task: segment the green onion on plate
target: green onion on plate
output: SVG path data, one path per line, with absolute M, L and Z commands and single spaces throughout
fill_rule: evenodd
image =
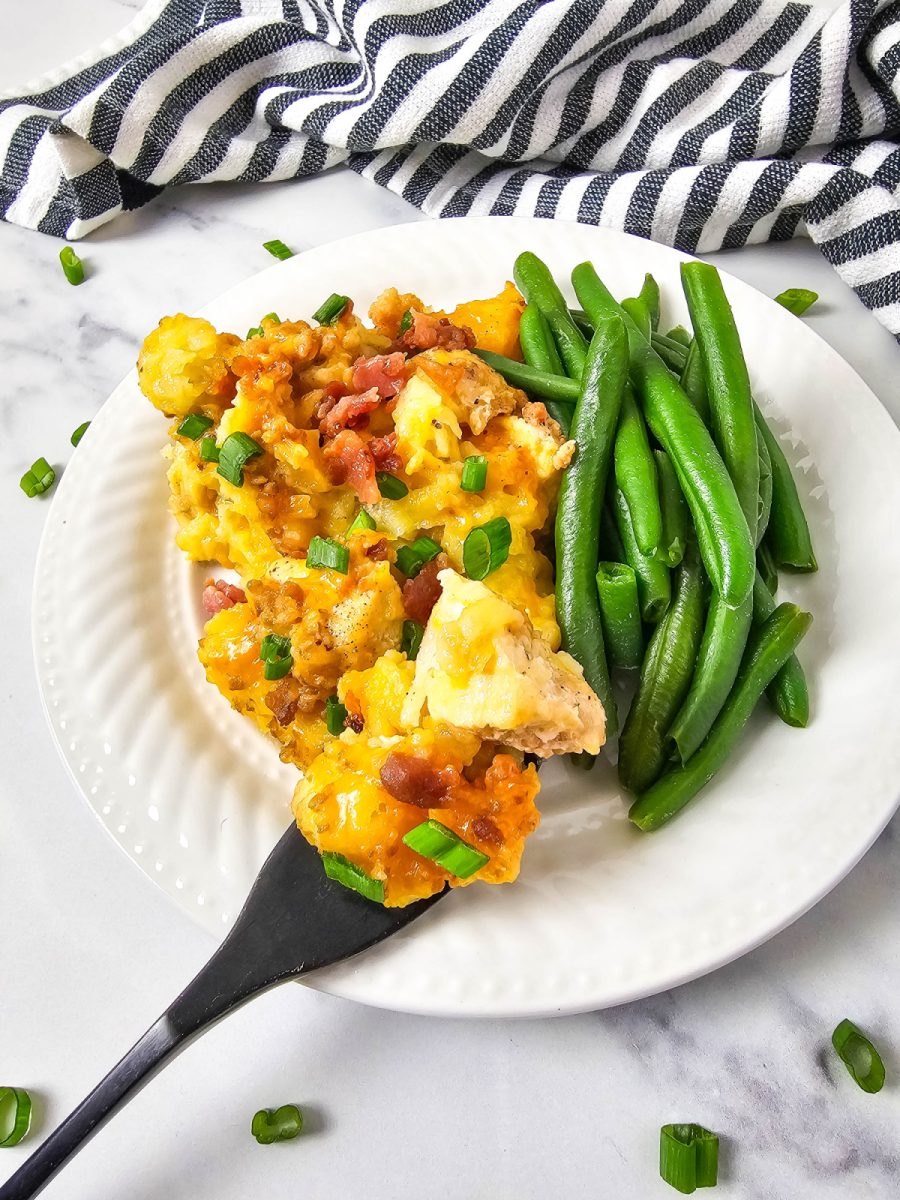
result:
M 325 721 L 328 733 L 334 736 L 339 736 L 344 730 L 348 711 L 335 694 L 327 698 L 325 705 Z
M 260 1144 L 266 1145 L 295 1138 L 302 1132 L 303 1124 L 302 1112 L 296 1105 L 288 1104 L 275 1109 L 263 1109 L 254 1114 L 251 1123 L 251 1133 Z
M 71 443 L 74 447 L 78 446 L 84 435 L 91 423 L 90 421 L 85 421 L 72 433 L 70 439 Z
M 313 314 L 313 319 L 321 325 L 330 326 L 334 324 L 344 311 L 350 302 L 349 297 L 335 293 L 332 293 Z
M 877 1093 L 883 1086 L 885 1079 L 885 1070 L 883 1061 L 878 1051 L 872 1043 L 852 1021 L 845 1019 L 838 1024 L 832 1035 L 832 1043 L 836 1052 L 859 1087 L 867 1093 Z
M 395 476 L 385 472 L 376 472 L 376 482 L 380 493 L 382 497 L 398 501 L 408 495 L 409 490 L 406 484 Z
M 497 517 L 481 526 L 472 529 L 466 537 L 463 548 L 463 565 L 468 577 L 475 580 L 481 580 L 504 564 L 507 560 L 512 538 L 510 523 L 506 517 Z
M 424 635 L 424 626 L 414 620 L 408 619 L 403 621 L 400 650 L 404 652 L 410 661 L 415 661 Z
M 20 487 L 28 497 L 33 497 L 47 491 L 54 484 L 57 474 L 44 457 L 40 457 L 33 463 L 31 467 L 20 479 Z
M 361 508 L 347 530 L 347 537 L 361 531 L 373 531 L 377 528 L 376 523 L 365 509 Z
M 482 492 L 486 484 L 487 474 L 487 458 L 481 454 L 466 457 L 463 466 L 460 486 L 462 491 L 471 492 Z
M 285 260 L 293 256 L 294 252 L 290 250 L 282 240 L 278 239 L 273 239 L 264 243 L 262 247 L 279 260 Z
M 268 634 L 261 640 L 259 656 L 264 663 L 264 678 L 268 680 L 279 680 L 289 673 L 293 665 L 290 638 L 275 634 Z
M 84 265 L 71 246 L 66 246 L 60 252 L 60 260 L 65 276 L 71 285 L 80 285 L 85 279 Z
M 227 436 L 219 449 L 219 454 L 217 472 L 236 487 L 243 487 L 243 467 L 249 459 L 263 454 L 263 447 L 244 432 L 236 432 Z
M 4 1086 L 0 1088 L 0 1149 L 17 1145 L 28 1133 L 32 1117 L 32 1102 L 29 1093 L 24 1089 Z
M 308 568 L 330 569 L 347 575 L 349 567 L 349 549 L 330 538 L 323 538 L 317 535 L 310 540 L 307 553 L 306 564 Z
M 214 421 L 203 413 L 196 412 L 186 415 L 175 432 L 180 436 L 193 440 L 198 438 L 214 425 Z M 82 429 L 86 428 L 85 424 Z

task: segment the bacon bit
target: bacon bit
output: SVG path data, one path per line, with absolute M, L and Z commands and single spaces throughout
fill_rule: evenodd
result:
M 384 561 L 388 559 L 389 555 L 389 544 L 387 538 L 383 538 L 364 549 L 365 556 L 374 561 Z
M 392 432 L 383 437 L 372 438 L 369 442 L 369 449 L 378 470 L 393 472 L 401 470 L 404 464 L 396 452 L 397 436 L 396 432 Z
M 286 675 L 265 697 L 264 702 L 273 714 L 280 725 L 285 726 L 293 720 L 297 712 L 301 689 L 298 680 L 290 675 Z
M 362 732 L 364 727 L 364 717 L 359 713 L 349 713 L 344 721 L 344 727 L 351 729 L 354 733 L 358 734 Z
M 335 401 L 320 418 L 319 423 L 320 431 L 325 438 L 335 437 L 342 429 L 357 428 L 368 422 L 368 414 L 378 406 L 380 399 L 377 389 L 373 387 L 361 395 L 346 395 Z M 320 404 L 317 414 L 321 411 L 325 404 L 330 402 L 330 397 Z
M 522 406 L 521 413 L 522 418 L 528 423 L 540 428 L 558 430 L 558 425 L 550 416 L 545 404 L 541 402 L 528 402 Z
M 361 393 L 375 387 L 380 398 L 387 400 L 397 395 L 403 386 L 404 381 L 403 377 L 406 359 L 402 352 L 397 351 L 386 355 L 379 355 L 368 358 L 359 358 L 354 365 L 352 375 L 352 386 Z
M 449 566 L 449 561 L 445 554 L 440 554 L 421 568 L 417 574 L 402 585 L 402 595 L 404 608 L 408 617 L 422 625 L 426 624 L 434 607 L 441 595 L 442 587 L 437 577 L 438 572 Z
M 339 400 L 348 394 L 350 390 L 345 384 L 339 381 L 332 381 L 322 389 L 323 395 L 314 412 L 315 420 L 321 422 L 335 406 Z
M 412 317 L 411 325 L 401 336 L 396 344 L 399 348 L 413 353 L 438 347 L 449 350 L 465 350 L 474 348 L 476 341 L 474 334 L 468 327 L 460 327 L 453 324 L 446 318 L 410 309 Z
M 336 484 L 346 483 L 352 486 L 362 504 L 375 504 L 381 499 L 375 476 L 375 462 L 368 446 L 355 431 L 344 429 L 324 448 L 324 456 L 327 461 L 332 482 Z
M 201 600 L 202 606 L 207 615 L 211 617 L 212 615 L 246 601 L 246 594 L 242 589 L 223 580 L 215 580 L 210 578 L 205 582 Z
M 460 782 L 459 772 L 453 767 L 436 768 L 423 756 L 396 751 L 390 751 L 380 771 L 381 784 L 389 794 L 399 801 L 426 809 L 445 806 L 450 802 L 450 793 Z
M 503 844 L 503 836 L 496 824 L 489 817 L 478 817 L 471 823 L 471 833 L 482 842 L 499 847 Z

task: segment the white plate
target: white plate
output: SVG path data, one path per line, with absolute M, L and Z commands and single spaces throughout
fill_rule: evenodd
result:
M 816 621 L 800 652 L 811 681 L 813 718 L 807 731 L 790 730 L 767 712 L 757 714 L 741 747 L 705 795 L 662 832 L 644 836 L 629 826 L 614 774 L 606 764 L 587 775 L 560 761 L 542 770 L 542 826 L 528 844 L 519 883 L 501 888 L 474 886 L 452 895 L 407 932 L 355 961 L 317 974 L 313 986 L 370 1004 L 432 1014 L 532 1015 L 595 1009 L 651 994 L 700 975 L 744 953 L 786 926 L 832 888 L 862 856 L 895 810 L 900 782 L 896 705 L 900 696 L 900 436 L 888 416 L 854 371 L 799 320 L 734 278 L 726 277 L 758 396 L 780 435 L 796 472 L 821 563 L 818 575 L 788 580 L 783 593 L 812 610 Z M 140 395 L 133 374 L 116 389 L 94 422 L 57 488 L 35 576 L 34 631 L 38 675 L 53 732 L 74 780 L 104 825 L 137 864 L 199 922 L 220 937 L 239 908 L 260 865 L 286 825 L 295 770 L 280 763 L 276 750 L 207 683 L 194 651 L 202 625 L 198 599 L 204 568 L 189 564 L 175 547 L 162 459 L 166 422 Z M 352 295 L 360 311 L 389 284 L 441 306 L 500 290 L 522 248 L 538 251 L 563 281 L 577 262 L 589 257 L 616 294 L 633 294 L 648 269 L 662 284 L 666 322 L 686 319 L 677 273 L 683 255 L 641 239 L 567 223 L 502 217 L 417 223 L 357 236 L 304 253 L 239 285 L 204 310 L 219 328 L 243 331 L 267 311 L 304 317 L 332 290 Z

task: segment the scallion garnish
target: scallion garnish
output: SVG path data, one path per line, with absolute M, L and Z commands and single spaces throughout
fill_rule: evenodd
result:
M 885 1070 L 882 1058 L 876 1048 L 854 1023 L 845 1018 L 838 1024 L 832 1035 L 832 1043 L 835 1050 L 860 1088 L 868 1093 L 876 1093 L 881 1090 L 885 1079 Z
M 412 310 L 408 308 L 404 312 L 399 323 L 398 330 L 399 335 L 403 334 L 412 326 L 413 316 Z
M 249 340 L 256 337 L 260 337 L 264 335 L 264 329 L 260 326 L 255 327 L 251 327 L 248 331 L 245 337 L 245 340 Z
M 333 852 L 322 852 L 321 857 L 325 874 L 331 879 L 359 893 L 367 899 L 379 903 L 384 903 L 384 883 L 367 875 L 362 869 L 341 854 Z
M 808 289 L 800 288 L 792 288 L 785 291 L 775 297 L 775 301 L 797 316 L 803 315 L 818 299 L 818 294 Z
M 351 524 L 348 528 L 347 533 L 348 537 L 360 531 L 373 531 L 377 528 L 376 523 L 373 518 L 369 515 L 365 509 L 361 508 Z
M 349 297 L 335 293 L 332 293 L 313 314 L 312 319 L 323 325 L 329 326 L 334 324 L 344 311 L 350 302 Z
M 468 577 L 475 580 L 481 580 L 504 564 L 507 560 L 512 537 L 510 523 L 506 517 L 497 517 L 481 526 L 472 529 L 465 539 L 463 550 L 463 565 Z
M 349 567 L 349 549 L 330 538 L 323 538 L 317 535 L 311 539 L 307 552 L 306 565 L 311 568 L 330 569 L 347 575 Z
M 664 1181 L 683 1194 L 692 1194 L 698 1187 L 715 1187 L 717 1179 L 719 1137 L 697 1124 L 670 1124 L 662 1127 L 660 1134 L 660 1174 Z
M 279 239 L 274 239 L 263 243 L 263 248 L 279 260 L 285 260 L 293 256 L 294 252 L 290 250 L 284 242 Z
M 0 1087 L 0 1148 L 16 1146 L 27 1134 L 30 1126 L 32 1114 L 32 1103 L 30 1095 L 25 1089 L 9 1087 Z
M 409 831 L 401 840 L 413 851 L 435 862 L 457 878 L 466 878 L 475 873 L 489 861 L 489 856 L 469 844 L 440 822 L 430 819 Z
M 409 490 L 406 484 L 397 477 L 385 472 L 376 472 L 376 482 L 380 493 L 382 497 L 398 501 L 408 495 Z
M 334 736 L 339 736 L 344 730 L 348 711 L 335 694 L 327 698 L 325 705 L 325 720 L 328 733 Z
M 288 1104 L 275 1109 L 263 1109 L 254 1114 L 251 1123 L 251 1133 L 260 1144 L 268 1145 L 278 1141 L 290 1140 L 296 1137 L 302 1132 L 303 1124 L 302 1112 L 296 1105 Z
M 403 621 L 401 641 L 401 649 L 410 661 L 415 661 L 424 635 L 424 626 L 413 620 L 408 619 Z
M 243 432 L 236 432 L 228 435 L 219 449 L 217 472 L 238 488 L 243 486 L 243 467 L 248 460 L 263 453 L 263 447 L 247 434 Z
M 290 638 L 275 634 L 267 634 L 261 641 L 259 655 L 264 664 L 264 678 L 272 681 L 281 679 L 289 673 L 293 665 Z
M 32 497 L 45 492 L 54 484 L 56 477 L 55 471 L 44 457 L 36 459 L 31 468 L 20 478 L 20 486 L 27 496 Z
M 69 283 L 73 285 L 80 285 L 84 280 L 85 276 L 84 265 L 71 246 L 66 246 L 60 252 L 60 259 L 63 271 Z
M 466 458 L 463 467 L 460 486 L 462 491 L 471 492 L 481 492 L 486 485 L 487 473 L 487 460 L 485 456 L 475 455 Z
M 398 549 L 396 555 L 396 564 L 399 570 L 410 578 L 415 577 L 424 565 L 436 557 L 441 551 L 441 546 L 430 538 L 426 537 L 420 537 L 409 546 L 403 546 Z
M 175 432 L 180 436 L 193 440 L 198 438 L 214 425 L 214 421 L 210 417 L 198 412 L 194 412 L 187 415 L 182 421 Z
M 208 436 L 201 439 L 199 450 L 199 456 L 202 461 L 213 463 L 219 463 L 220 453 L 215 441 L 215 437 Z
M 77 447 L 90 425 L 91 421 L 85 421 L 72 433 L 70 438 L 71 444 L 75 447 Z
M 261 319 L 261 324 L 267 321 L 271 321 L 277 323 L 282 323 L 280 318 L 275 312 L 271 312 L 264 315 Z

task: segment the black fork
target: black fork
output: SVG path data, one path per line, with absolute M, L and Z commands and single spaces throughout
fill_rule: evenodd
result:
M 388 909 L 368 901 L 325 877 L 318 854 L 292 826 L 282 837 L 263 866 L 228 937 L 185 990 L 77 1108 L 52 1133 L 0 1190 L 0 1200 L 25 1200 L 36 1195 L 77 1150 L 162 1067 L 200 1033 L 257 994 L 281 982 L 349 958 L 387 938 L 423 914 L 441 895 L 398 909 Z

